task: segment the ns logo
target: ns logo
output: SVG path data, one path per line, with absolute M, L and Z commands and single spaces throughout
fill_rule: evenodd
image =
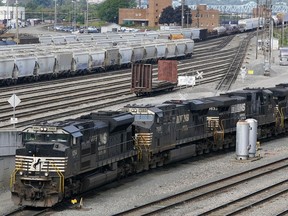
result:
M 41 169 L 41 162 L 42 164 L 41 158 L 39 158 L 35 157 L 34 159 L 33 157 L 33 160 L 31 164 L 30 169 L 32 171 L 40 171 Z

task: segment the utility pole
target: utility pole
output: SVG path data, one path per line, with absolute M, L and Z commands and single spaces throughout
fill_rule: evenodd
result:
M 89 4 L 88 0 L 86 0 L 87 5 L 85 6 L 87 6 L 86 11 L 87 9 L 86 20 L 86 24 L 87 30 L 86 28 L 88 34 L 89 19 Z
M 199 24 L 199 20 L 200 18 L 199 9 L 197 5 L 197 27 L 198 29 L 200 25 Z
M 18 23 L 19 25 L 18 18 L 18 0 L 16 0 L 16 42 L 18 45 L 19 41 L 19 28 Z
M 184 27 L 184 1 L 186 0 L 181 0 L 182 11 L 181 18 L 181 25 L 183 29 Z
M 187 20 L 187 29 L 189 26 L 189 11 L 186 12 Z
M 55 4 L 54 13 L 54 32 L 56 30 L 57 22 L 57 0 L 55 0 Z
M 284 46 L 284 22 L 282 22 L 281 27 L 281 46 Z
M 270 76 L 271 66 L 271 59 L 272 49 L 271 44 L 273 31 L 272 12 L 272 0 L 266 0 L 266 3 L 264 9 L 263 7 L 264 13 L 264 41 L 263 45 L 264 59 L 264 76 Z
M 256 35 L 256 59 L 258 59 L 258 45 L 259 31 L 260 20 L 259 11 L 259 0 L 257 0 L 257 7 L 256 16 L 258 19 L 258 23 Z

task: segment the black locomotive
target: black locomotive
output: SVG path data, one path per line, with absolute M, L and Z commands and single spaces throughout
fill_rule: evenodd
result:
M 258 121 L 258 139 L 288 132 L 288 84 L 280 84 L 271 88 L 246 89 L 232 92 L 213 97 L 190 100 L 168 101 L 159 105 L 126 105 L 121 112 L 109 111 L 93 112 L 80 118 L 51 123 L 45 122 L 27 128 L 22 132 L 23 142 L 23 148 L 16 150 L 16 167 L 11 177 L 11 186 L 12 198 L 16 204 L 41 207 L 54 205 L 63 199 L 99 186 L 131 174 L 212 151 L 218 150 L 235 146 L 235 140 L 236 124 L 239 119 L 253 118 Z

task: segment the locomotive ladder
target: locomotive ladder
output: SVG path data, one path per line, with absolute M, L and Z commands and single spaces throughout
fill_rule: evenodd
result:
M 60 179 L 59 190 L 60 192 L 64 193 L 64 176 L 62 172 L 61 174 L 61 172 L 57 166 L 56 167 L 55 163 L 51 163 L 52 165 L 55 169 Z

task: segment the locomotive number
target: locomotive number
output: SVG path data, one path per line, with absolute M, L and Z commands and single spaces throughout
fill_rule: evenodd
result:
M 179 123 L 185 122 L 189 122 L 189 114 L 185 114 L 183 115 L 179 115 L 176 117 L 176 121 L 177 125 Z

